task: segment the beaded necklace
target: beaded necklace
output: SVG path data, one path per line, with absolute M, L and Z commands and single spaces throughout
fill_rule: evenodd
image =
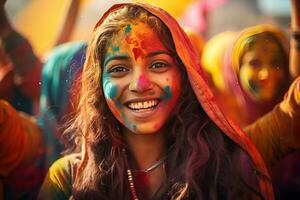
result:
M 126 150 L 123 148 L 122 150 L 124 154 L 125 158 L 125 162 L 127 166 L 127 176 L 130 188 L 130 191 L 132 195 L 133 199 L 134 200 L 139 200 L 134 183 L 132 172 L 129 166 L 126 153 Z M 160 166 L 160 165 L 164 163 L 164 162 L 167 157 L 167 155 L 166 155 L 151 166 L 146 169 L 142 170 L 135 170 L 135 172 L 140 172 L 147 173 L 155 169 Z
M 130 191 L 132 195 L 133 199 L 134 200 L 139 200 L 137 195 L 133 179 L 132 173 L 128 163 L 126 152 L 125 148 L 123 148 L 122 151 L 124 153 L 125 163 L 127 167 L 127 171 L 126 171 L 129 184 L 130 188 Z

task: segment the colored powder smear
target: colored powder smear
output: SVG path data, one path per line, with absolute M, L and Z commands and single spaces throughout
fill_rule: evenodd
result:
M 138 87 L 142 90 L 148 89 L 147 88 L 149 84 L 149 80 L 143 75 L 141 75 L 138 80 Z
M 108 74 L 104 73 L 106 74 L 103 74 L 103 87 L 106 98 L 107 97 L 111 99 L 114 99 L 112 98 L 116 97 L 117 93 L 117 86 L 113 84 L 110 82 Z
M 121 114 L 121 120 L 122 118 L 123 122 L 128 129 L 135 131 L 136 127 L 136 126 L 131 123 L 128 119 L 124 113 Z
M 113 52 L 118 52 L 119 51 L 119 47 L 115 46 L 113 46 L 112 49 Z
M 117 94 L 117 86 L 116 85 L 112 85 L 111 83 L 109 94 L 108 92 L 109 98 L 113 99 Z
M 142 54 L 142 50 L 139 48 L 134 48 L 132 49 L 134 56 L 135 60 L 137 60 L 140 56 Z
M 137 126 L 135 125 L 133 125 L 133 131 L 136 132 L 137 128 Z
M 127 24 L 126 29 L 125 27 L 125 32 L 126 36 L 131 30 L 131 28 L 130 24 Z
M 170 86 L 166 86 L 165 88 L 166 94 L 166 99 L 169 100 L 171 99 L 172 95 Z

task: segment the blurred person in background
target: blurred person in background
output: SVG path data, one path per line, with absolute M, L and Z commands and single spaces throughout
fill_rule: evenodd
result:
M 7 0 L 0 0 L 0 40 L 1 38 L 0 47 L 0 98 L 6 99 L 8 101 L 18 110 L 23 111 L 29 114 L 37 114 L 38 112 L 41 86 L 41 75 L 42 61 L 36 54 L 29 40 L 28 40 L 21 34 L 14 29 L 6 16 L 4 6 Z M 53 38 L 52 48 L 62 43 L 69 41 L 71 37 L 79 12 L 80 0 L 71 0 L 66 3 L 65 13 L 60 19 Z M 41 29 L 39 34 L 44 33 Z
M 60 157 L 63 149 L 63 141 L 60 134 L 63 130 L 63 125 L 76 107 L 77 81 L 81 74 L 81 70 L 85 57 L 85 42 L 73 42 L 60 45 L 51 51 L 45 61 L 42 72 L 42 85 L 40 105 L 41 106 L 39 115 L 35 118 L 15 110 L 8 102 L 1 100 L 0 105 L 0 198 L 9 200 L 20 199 L 24 200 L 37 198 L 37 192 L 38 192 L 45 174 L 52 162 Z
M 7 100 L 18 110 L 24 111 L 29 114 L 34 114 L 37 110 L 38 102 L 40 95 L 40 86 L 41 70 L 42 64 L 38 57 L 35 54 L 28 40 L 27 40 L 20 34 L 13 29 L 8 20 L 5 13 L 4 6 L 6 0 L 0 0 L 0 56 L 0 98 L 3 98 Z
M 276 161 L 282 157 L 281 150 L 286 150 L 292 152 L 299 149 L 295 142 L 300 131 L 300 124 L 299 107 L 296 102 L 299 102 L 299 71 L 300 67 L 299 60 L 299 2 L 292 0 L 292 13 L 291 21 L 292 27 L 291 48 L 289 53 L 288 41 L 284 35 L 283 31 L 276 27 L 268 25 L 259 25 L 245 29 L 239 33 L 231 32 L 225 32 L 215 36 L 207 42 L 202 57 L 202 62 L 207 73 L 211 75 L 210 82 L 217 99 L 223 110 L 228 116 L 242 127 L 247 132 L 263 133 L 264 134 L 249 135 L 252 141 L 262 148 L 261 152 L 272 152 L 272 149 L 278 149 L 274 154 L 263 154 L 265 161 L 271 165 L 275 163 L 270 158 L 277 157 Z M 273 167 L 271 172 L 275 185 L 280 192 L 278 195 L 280 199 L 291 199 L 293 195 L 299 196 L 300 188 L 298 184 L 300 177 L 298 170 L 300 166 L 299 159 L 299 153 L 295 152 L 282 160 Z M 287 87 L 294 78 L 297 79 L 291 84 L 289 92 L 285 94 Z M 274 135 L 281 135 L 279 140 L 274 140 Z M 277 148 L 279 144 L 283 147 Z M 291 140 L 293 137 L 295 141 Z
M 227 32 L 221 33 L 210 39 L 205 47 L 202 57 L 202 62 L 208 74 L 211 74 L 212 80 L 214 90 L 219 103 L 226 114 L 242 127 L 246 126 L 273 109 L 274 106 L 282 100 L 287 88 L 290 83 L 289 68 L 289 44 L 287 38 L 279 28 L 269 25 L 259 25 L 245 29 L 239 33 Z

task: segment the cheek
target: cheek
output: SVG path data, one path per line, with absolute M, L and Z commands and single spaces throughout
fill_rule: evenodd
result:
M 118 88 L 116 84 L 107 77 L 104 77 L 103 82 L 103 90 L 105 97 L 109 99 L 113 99 L 117 96 L 118 90 Z
M 164 86 L 165 95 L 164 97 L 167 101 L 171 101 L 175 103 L 181 91 L 181 77 L 177 77 L 179 76 L 177 74 L 173 74 L 172 76 L 165 79 Z
M 250 67 L 244 67 L 246 68 L 241 68 L 240 74 L 240 78 L 242 82 L 246 83 L 247 82 L 252 81 L 256 79 L 257 73 L 255 73 L 255 71 Z
M 110 110 L 116 119 L 122 123 L 123 122 L 120 111 L 119 110 L 120 105 L 119 103 L 114 101 L 110 99 L 106 99 L 106 101 Z
M 164 98 L 168 101 L 171 99 L 172 95 L 171 87 L 172 86 L 168 85 L 164 87 L 165 95 L 163 98 Z
M 103 81 L 103 92 L 107 103 L 109 108 L 113 114 L 118 120 L 122 122 L 122 120 L 120 112 L 120 103 L 117 98 L 119 89 L 118 90 L 118 85 L 112 81 L 107 77 L 104 76 Z
M 285 74 L 284 70 L 282 69 L 274 69 L 272 72 L 272 77 L 274 80 L 275 81 L 280 83 L 284 82 Z
M 118 106 L 114 101 L 110 99 L 106 99 L 107 105 L 108 103 L 109 108 L 111 111 L 115 116 L 118 115 L 119 117 L 119 113 Z

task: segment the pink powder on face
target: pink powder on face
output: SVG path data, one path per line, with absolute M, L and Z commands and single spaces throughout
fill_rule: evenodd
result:
M 142 90 L 146 89 L 149 85 L 149 80 L 143 75 L 141 75 L 138 80 L 138 87 L 142 89 Z

